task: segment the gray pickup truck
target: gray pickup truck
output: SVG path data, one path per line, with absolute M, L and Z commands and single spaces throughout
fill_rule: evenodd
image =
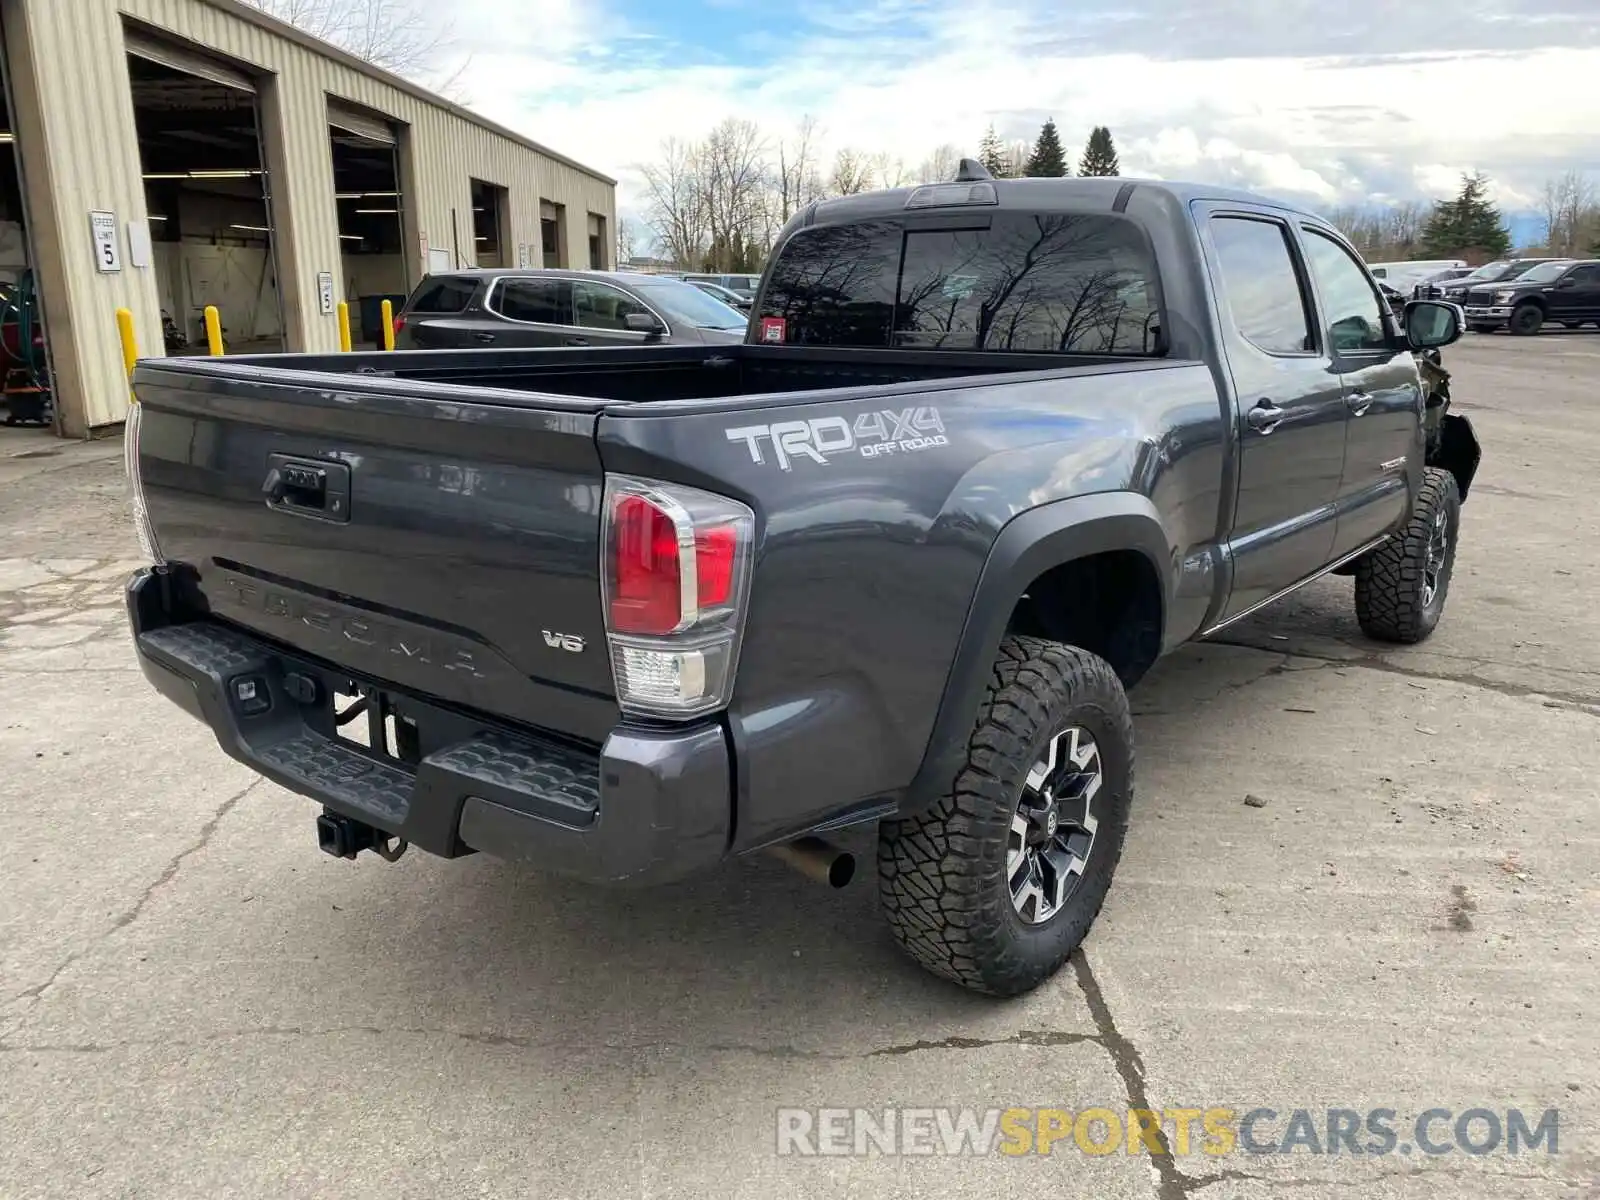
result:
M 1435 629 L 1449 587 L 1461 507 L 1480 454 L 1470 425 L 1421 382 L 1418 359 L 1459 336 L 1457 306 L 1417 300 L 1397 320 L 1357 256 L 1326 221 L 1254 196 L 1205 187 L 1109 179 L 993 180 L 967 164 L 956 182 L 816 202 L 788 223 L 763 277 L 744 344 L 613 349 L 476 350 L 143 361 L 126 439 L 136 519 L 152 565 L 129 583 L 128 608 L 142 670 L 158 689 L 213 729 L 224 751 L 320 805 L 319 842 L 332 855 L 482 852 L 605 883 L 659 884 L 766 850 L 839 885 L 851 869 L 828 832 L 875 821 L 881 904 L 895 937 L 924 967 L 979 992 L 1016 995 L 1051 977 L 1082 939 L 1107 895 L 1133 799 L 1134 732 L 1125 693 L 1165 651 L 1217 630 L 1329 571 L 1352 575 L 1359 623 L 1375 638 L 1415 643 Z

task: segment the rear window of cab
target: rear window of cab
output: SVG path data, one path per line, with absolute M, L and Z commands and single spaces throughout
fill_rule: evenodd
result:
M 1140 356 L 1160 353 L 1159 300 L 1154 259 L 1143 231 L 1127 218 L 1097 214 L 1037 214 L 996 212 L 987 228 L 929 230 L 905 227 L 897 221 L 860 222 L 798 231 L 786 242 L 770 272 L 759 316 L 782 335 L 769 339 L 800 345 L 1040 352 Z

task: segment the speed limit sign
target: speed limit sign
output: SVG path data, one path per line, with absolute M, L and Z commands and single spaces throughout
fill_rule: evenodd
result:
M 115 212 L 91 211 L 90 217 L 96 267 L 100 273 L 112 273 L 121 271 L 121 261 Z

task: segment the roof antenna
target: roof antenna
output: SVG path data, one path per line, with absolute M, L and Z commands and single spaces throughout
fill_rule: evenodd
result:
M 992 180 L 993 176 L 979 160 L 971 158 L 962 158 L 959 163 L 954 182 L 974 182 Z

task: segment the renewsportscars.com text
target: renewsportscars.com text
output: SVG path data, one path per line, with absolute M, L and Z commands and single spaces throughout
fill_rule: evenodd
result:
M 980 1155 L 1118 1154 L 1169 1153 L 1176 1155 L 1343 1155 L 1352 1156 L 1559 1153 L 1559 1109 L 1529 1114 L 1515 1108 L 1430 1108 L 1407 1118 L 1391 1108 L 1249 1109 L 1214 1107 L 1170 1107 L 1162 1110 L 1093 1107 L 1082 1109 L 1013 1107 L 985 1109 L 943 1107 L 864 1109 L 832 1108 L 780 1108 L 776 1115 L 776 1152 L 789 1156 Z

